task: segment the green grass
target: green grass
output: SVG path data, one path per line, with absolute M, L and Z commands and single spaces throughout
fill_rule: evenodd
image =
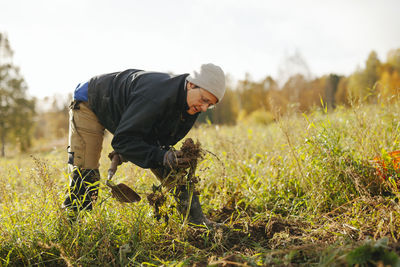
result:
M 381 154 L 389 165 L 388 152 L 400 149 L 400 105 L 395 103 L 388 105 L 364 106 L 347 109 L 339 108 L 330 114 L 319 110 L 307 115 L 295 114 L 281 118 L 275 123 L 267 125 L 250 125 L 224 126 L 204 125 L 192 131 L 188 136 L 201 142 L 204 149 L 210 152 L 200 164 L 197 173 L 201 179 L 197 187 L 201 194 L 200 198 L 207 216 L 226 225 L 223 229 L 201 229 L 188 226 L 173 209 L 173 198 L 169 197 L 164 208 L 169 212 L 170 222 L 157 221 L 146 199 L 153 185 L 158 183 L 149 170 L 143 170 L 132 164 L 125 164 L 119 168 L 114 180 L 128 184 L 141 194 L 143 201 L 133 204 L 121 204 L 112 199 L 104 183 L 109 162 L 106 156 L 111 150 L 107 137 L 101 161 L 102 182 L 99 201 L 92 213 L 83 213 L 74 224 L 70 224 L 61 206 L 68 182 L 65 149 L 59 149 L 0 160 L 0 266 L 106 266 L 211 265 L 236 264 L 280 266 L 284 265 L 339 266 L 357 264 L 361 266 L 372 266 L 380 263 L 399 266 L 397 242 L 400 238 L 400 208 L 396 172 L 389 167 L 389 177 L 383 181 L 376 172 L 372 159 Z

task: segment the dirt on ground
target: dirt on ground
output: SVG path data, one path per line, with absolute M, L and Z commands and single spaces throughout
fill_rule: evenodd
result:
M 259 220 L 252 223 L 241 221 L 229 224 L 222 224 L 214 228 L 191 228 L 188 234 L 187 238 L 190 243 L 200 249 L 206 249 L 209 244 L 203 241 L 206 234 L 208 238 L 213 240 L 214 244 L 220 244 L 220 248 L 224 251 L 234 251 L 243 253 L 247 251 L 256 244 L 265 248 L 272 249 L 287 246 L 286 241 L 290 241 L 291 245 L 300 245 L 304 242 L 301 241 L 302 236 L 306 235 L 306 229 L 310 229 L 310 225 L 299 220 L 287 219 L 275 216 L 270 218 L 267 220 Z M 222 213 L 226 216 L 233 214 L 227 209 L 223 209 L 216 213 Z M 211 220 L 216 220 L 213 218 L 222 218 L 221 214 L 215 217 L 210 217 Z M 285 238 L 285 242 L 281 241 Z

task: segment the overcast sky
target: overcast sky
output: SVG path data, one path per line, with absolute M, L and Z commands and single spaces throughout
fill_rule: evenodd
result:
M 157 71 L 168 71 L 176 73 L 187 73 L 202 63 L 212 62 L 219 65 L 236 80 L 244 78 L 246 71 L 257 81 L 269 75 L 278 79 L 278 69 L 284 65 L 285 58 L 297 52 L 301 54 L 313 75 L 318 76 L 329 73 L 349 75 L 359 66 L 363 65 L 370 51 L 375 50 L 382 61 L 386 60 L 386 54 L 391 49 L 400 48 L 400 0 L 394 0 L 254 0 L 155 0 L 0 0 L 0 31 L 7 34 L 14 52 L 14 62 L 19 66 L 28 84 L 30 95 L 40 97 L 71 93 L 78 83 L 98 74 L 133 68 Z

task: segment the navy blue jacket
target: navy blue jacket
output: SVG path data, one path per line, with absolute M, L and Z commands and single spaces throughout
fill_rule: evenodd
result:
M 157 168 L 162 166 L 164 154 L 169 147 L 174 145 L 185 136 L 193 126 L 199 114 L 190 115 L 186 112 L 188 108 L 186 98 L 187 94 L 185 87 L 187 74 L 177 76 L 165 73 L 150 72 L 134 69 L 130 69 L 122 72 L 110 73 L 94 77 L 89 81 L 88 94 L 89 105 L 103 126 L 114 135 L 111 143 L 114 150 L 126 159 L 143 168 Z

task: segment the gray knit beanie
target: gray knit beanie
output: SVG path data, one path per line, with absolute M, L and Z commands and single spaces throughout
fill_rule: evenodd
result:
M 220 67 L 215 65 L 211 63 L 201 65 L 199 70 L 194 70 L 187 78 L 188 81 L 208 91 L 217 97 L 219 103 L 221 101 L 224 95 L 225 91 L 225 76 L 223 71 Z

